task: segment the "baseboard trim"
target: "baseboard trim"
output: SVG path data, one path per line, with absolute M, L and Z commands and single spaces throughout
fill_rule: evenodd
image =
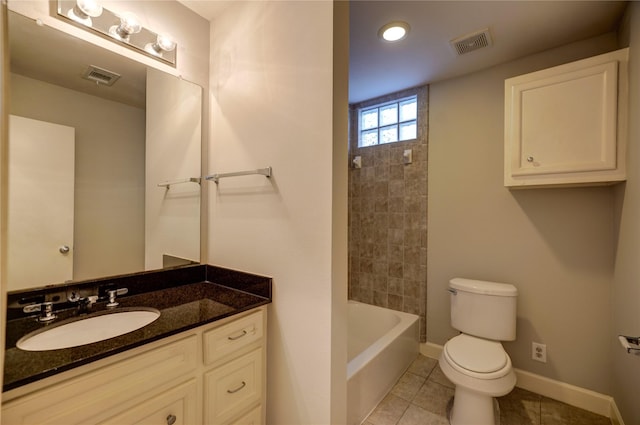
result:
M 610 396 L 552 379 L 526 371 L 514 368 L 517 378 L 517 386 L 524 389 L 568 404 L 598 414 L 605 416 L 611 419 L 615 425 L 625 425 L 618 410 L 614 399 Z M 435 359 L 439 359 L 443 346 L 428 342 L 420 344 L 420 353 L 428 357 Z
M 625 425 L 620 412 L 617 407 L 615 400 L 612 400 L 612 402 L 609 416 L 611 420 L 613 425 Z

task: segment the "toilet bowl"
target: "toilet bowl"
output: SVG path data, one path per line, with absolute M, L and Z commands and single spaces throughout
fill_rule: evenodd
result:
M 456 386 L 453 406 L 449 418 L 451 425 L 495 425 L 500 418 L 495 414 L 494 397 L 506 395 L 515 387 L 516 377 L 509 357 L 499 342 L 462 334 L 453 338 L 445 344 L 439 362 L 441 368 L 446 377 Z
M 515 340 L 517 290 L 513 285 L 475 280 L 455 278 L 450 281 L 451 325 L 462 333 L 452 338 L 444 345 L 439 364 L 444 374 L 455 386 L 453 406 L 449 415 L 450 425 L 499 425 L 498 405 L 494 398 L 508 394 L 516 385 L 516 378 L 510 358 L 499 341 Z

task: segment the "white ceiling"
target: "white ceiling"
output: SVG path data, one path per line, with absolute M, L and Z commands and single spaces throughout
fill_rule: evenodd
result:
M 617 28 L 627 2 L 621 1 L 415 1 L 376 0 L 372 1 L 350 0 L 350 59 L 349 98 L 350 104 L 400 90 L 465 74 L 569 43 L 603 34 Z M 448 41 L 488 27 L 493 37 L 493 46 L 457 57 Z M 380 27 L 393 20 L 407 21 L 411 28 L 409 36 L 398 44 L 384 43 L 376 36 Z M 182 0 L 181 2 L 209 20 L 213 20 L 230 2 L 198 0 Z

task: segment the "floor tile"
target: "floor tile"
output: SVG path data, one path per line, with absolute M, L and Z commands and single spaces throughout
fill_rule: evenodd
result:
M 498 398 L 498 402 L 500 410 L 501 425 L 540 425 L 540 414 L 541 396 L 537 394 L 515 387 L 508 395 Z
M 436 360 L 420 355 L 400 379 L 389 393 L 362 425 L 448 425 L 447 412 L 456 388 L 442 372 Z M 516 387 L 511 393 L 498 398 L 501 425 L 611 425 L 611 419 L 547 398 L 535 393 Z
M 541 397 L 541 425 L 611 425 L 611 420 L 603 416 L 581 409 L 573 407 L 569 405 L 546 397 Z
M 448 420 L 443 417 L 430 412 L 412 404 L 407 409 L 397 425 L 449 425 Z
M 400 379 L 392 389 L 390 393 L 407 401 L 412 401 L 415 396 L 426 380 L 425 376 L 420 376 L 409 372 L 406 372 Z
M 409 367 L 408 372 L 424 377 L 428 377 L 437 364 L 437 360 L 429 358 L 420 354 L 413 362 Z
M 446 417 L 446 412 L 447 404 L 454 394 L 454 390 L 450 388 L 429 380 L 427 380 L 418 392 L 413 400 L 413 404 L 439 416 Z
M 388 394 L 373 411 L 365 421 L 375 425 L 396 425 L 409 405 L 409 401 L 400 398 L 392 394 Z
M 455 388 L 455 386 L 444 374 L 440 368 L 438 364 L 430 374 L 428 379 L 433 382 L 435 382 L 447 387 L 451 388 Z

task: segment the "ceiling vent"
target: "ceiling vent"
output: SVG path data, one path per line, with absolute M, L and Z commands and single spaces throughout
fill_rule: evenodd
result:
M 450 44 L 454 50 L 458 55 L 462 55 L 472 51 L 491 46 L 492 44 L 492 39 L 488 28 L 486 28 L 454 39 L 450 41 Z
M 110 86 L 114 84 L 120 77 L 120 74 L 92 65 L 90 65 L 84 73 L 83 78 L 93 81 L 99 84 Z

